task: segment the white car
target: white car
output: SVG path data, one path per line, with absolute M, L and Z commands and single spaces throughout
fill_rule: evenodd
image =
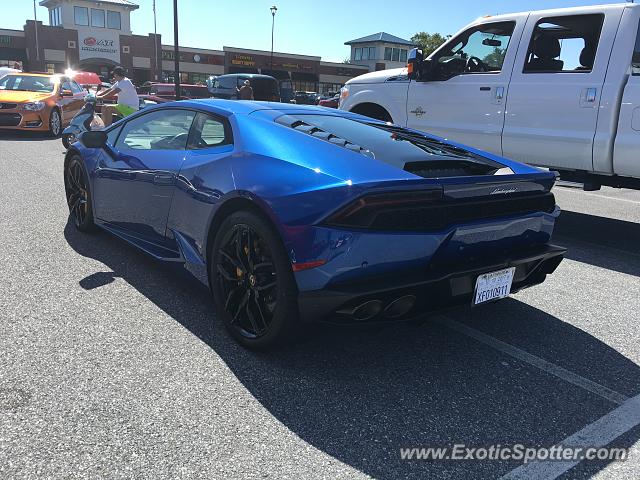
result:
M 341 93 L 340 108 L 427 132 L 527 163 L 551 168 L 560 172 L 562 178 L 583 182 L 588 189 L 596 189 L 603 185 L 640 189 L 640 62 L 640 5 L 618 4 L 520 13 L 480 18 L 460 31 L 426 59 L 420 59 L 420 52 L 412 51 L 411 75 L 406 68 L 369 73 L 348 81 Z

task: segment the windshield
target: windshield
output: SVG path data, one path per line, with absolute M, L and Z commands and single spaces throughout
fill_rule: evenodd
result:
M 55 78 L 48 76 L 36 76 L 14 75 L 9 75 L 0 79 L 0 90 L 27 91 L 46 93 L 53 93 L 55 86 Z

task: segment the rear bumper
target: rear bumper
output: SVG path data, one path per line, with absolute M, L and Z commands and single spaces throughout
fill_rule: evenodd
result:
M 359 305 L 372 300 L 380 300 L 384 307 L 402 296 L 411 295 L 415 297 L 415 305 L 404 317 L 409 318 L 418 314 L 471 303 L 477 277 L 482 274 L 510 267 L 516 267 L 511 293 L 543 282 L 547 274 L 552 273 L 562 260 L 566 249 L 562 247 L 551 245 L 545 245 L 536 249 L 512 255 L 505 259 L 461 265 L 440 265 L 430 264 L 424 272 L 372 278 L 351 283 L 340 283 L 330 284 L 322 290 L 300 292 L 299 297 L 300 318 L 305 322 L 324 322 L 348 324 L 361 323 L 345 312 L 352 311 Z M 368 321 L 389 321 L 382 312 Z

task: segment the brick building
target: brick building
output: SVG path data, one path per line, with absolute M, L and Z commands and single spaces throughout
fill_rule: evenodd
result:
M 163 45 L 161 35 L 137 35 L 132 33 L 130 16 L 139 6 L 128 0 L 41 0 L 39 4 L 49 9 L 49 19 L 46 25 L 41 21 L 27 20 L 23 30 L 0 29 L 0 66 L 14 66 L 17 62 L 25 70 L 61 73 L 67 69 L 91 71 L 107 77 L 114 65 L 123 65 L 137 85 L 149 81 L 174 81 L 174 53 L 172 45 Z M 271 75 L 281 80 L 290 80 L 294 90 L 335 91 L 349 79 L 370 71 L 367 65 L 344 64 L 322 61 L 321 57 L 275 52 L 271 58 L 271 52 L 225 46 L 222 50 L 180 47 L 180 73 L 182 83 L 194 83 L 205 80 L 208 76 L 229 73 L 261 73 Z

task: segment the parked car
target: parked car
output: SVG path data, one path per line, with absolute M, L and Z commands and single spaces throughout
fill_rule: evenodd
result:
M 168 99 L 169 100 L 175 100 L 175 85 L 172 83 L 151 83 L 137 89 L 140 94 L 146 94 Z M 180 88 L 181 92 L 181 99 L 208 98 L 210 97 L 207 87 L 203 85 L 181 84 Z
M 243 85 L 245 80 L 249 80 L 254 94 L 254 100 L 271 101 L 278 102 L 281 100 L 278 82 L 275 78 L 267 75 L 253 74 L 228 74 L 215 77 L 210 77 L 207 83 L 210 94 L 215 98 L 237 100 L 238 96 L 238 89 Z
M 53 136 L 59 136 L 64 126 L 67 125 L 84 104 L 84 98 L 87 92 L 79 85 L 69 77 L 57 75 L 25 73 L 10 73 L 0 79 L 0 129 L 43 131 L 49 132 Z
M 94 72 L 77 71 L 73 73 L 72 77 L 74 81 L 88 90 L 96 89 L 100 85 L 103 83 L 100 77 Z
M 596 189 L 603 185 L 640 189 L 640 163 L 637 156 L 640 145 L 640 75 L 640 5 L 624 4 L 537 11 L 480 18 L 463 29 L 426 59 L 415 50 L 410 56 L 410 75 L 406 68 L 371 73 L 349 80 L 342 92 L 341 108 L 435 134 L 524 162 L 557 170 L 563 179 L 583 182 L 586 189 Z
M 339 100 L 340 96 L 339 94 L 335 94 L 332 98 L 324 99 L 320 100 L 318 104 L 320 106 L 332 108 L 338 108 Z
M 301 91 L 296 91 L 295 94 L 293 103 L 307 105 L 316 105 L 317 101 L 317 92 Z
M 264 349 L 287 339 L 302 322 L 332 321 L 347 324 L 408 319 L 421 312 L 462 304 L 479 305 L 542 282 L 561 262 L 565 249 L 549 244 L 555 220 L 559 214 L 552 192 L 555 174 L 403 128 L 346 112 L 297 105 L 209 99 L 166 103 L 135 113 L 104 131 L 85 132 L 67 153 L 64 163 L 65 188 L 72 222 L 84 232 L 98 225 L 160 260 L 182 264 L 212 289 L 218 316 L 241 345 Z

